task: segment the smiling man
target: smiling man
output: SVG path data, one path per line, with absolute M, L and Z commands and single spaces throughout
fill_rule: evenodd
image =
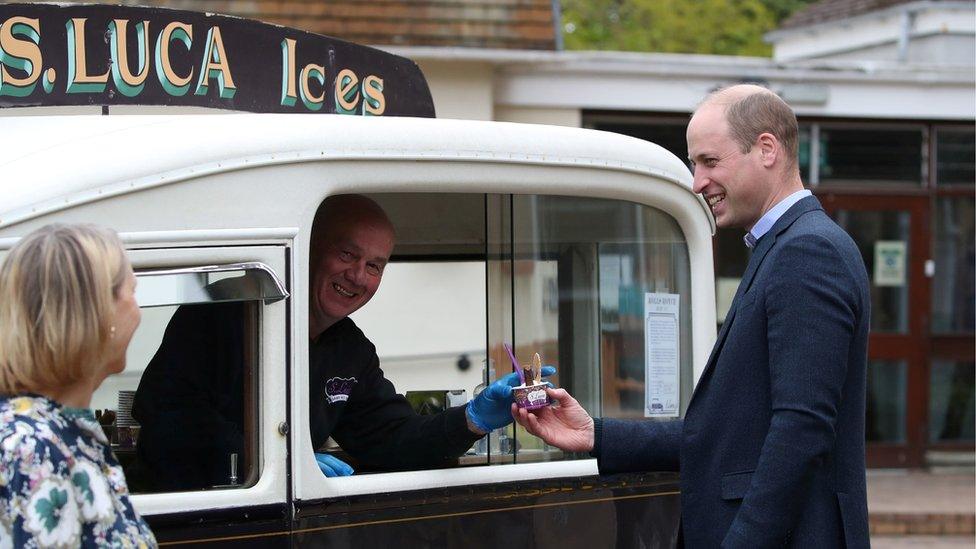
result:
M 702 101 L 687 127 L 689 155 L 694 172 L 694 191 L 705 196 L 719 227 L 742 227 L 752 255 L 732 304 L 682 420 L 642 421 L 591 418 L 564 390 L 548 390 L 559 406 L 531 414 L 512 408 L 520 424 L 549 443 L 569 451 L 590 451 L 598 460 L 600 474 L 631 471 L 681 470 L 682 536 L 686 547 L 868 547 L 864 449 L 866 351 L 871 303 L 865 266 L 853 241 L 825 213 L 816 198 L 803 188 L 797 164 L 797 121 L 789 106 L 771 91 L 757 86 L 741 85 L 717 91 Z
M 374 346 L 348 316 L 370 301 L 377 290 L 394 246 L 394 228 L 384 212 L 374 201 L 359 195 L 339 195 L 325 200 L 316 215 L 312 230 L 309 318 L 310 354 L 310 404 L 312 440 L 314 448 L 320 448 L 331 435 L 362 467 L 373 470 L 398 470 L 436 466 L 463 453 L 486 432 L 510 422 L 511 386 L 518 383 L 513 373 L 497 381 L 468 405 L 449 409 L 438 414 L 421 416 L 415 413 L 405 399 L 383 375 Z M 352 469 L 330 454 L 317 453 L 316 458 L 325 475 L 350 474 Z
M 381 371 L 375 347 L 348 316 L 368 303 L 377 291 L 394 246 L 395 231 L 385 212 L 373 201 L 361 195 L 339 195 L 327 198 L 317 210 L 311 231 L 309 271 L 309 414 L 313 448 L 321 449 L 331 435 L 355 461 L 359 470 L 403 470 L 443 466 L 466 451 L 483 434 L 510 423 L 511 387 L 519 383 L 514 373 L 497 380 L 468 404 L 431 415 L 419 416 Z M 171 318 L 160 346 L 141 379 L 132 412 L 142 427 L 137 448 L 148 490 L 169 491 L 205 488 L 230 482 L 233 476 L 245 480 L 248 469 L 245 394 L 253 392 L 246 363 L 254 361 L 248 350 L 246 334 L 253 330 L 254 314 L 242 301 L 181 306 Z M 327 476 L 353 475 L 353 467 L 331 453 L 314 454 L 320 470 Z M 230 462 L 237 462 L 237 475 L 231 471 Z M 556 370 L 548 366 L 543 375 L 551 375 Z

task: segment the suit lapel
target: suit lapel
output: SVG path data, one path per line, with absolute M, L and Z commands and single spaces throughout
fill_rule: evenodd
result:
M 757 243 L 751 256 L 730 307 L 729 312 L 722 326 L 700 379 L 692 395 L 692 401 L 697 393 L 699 387 L 716 362 L 735 317 L 741 299 L 751 286 L 759 267 L 775 243 L 779 235 L 792 225 L 800 216 L 808 212 L 822 209 L 817 198 L 810 196 L 800 200 L 786 211 Z

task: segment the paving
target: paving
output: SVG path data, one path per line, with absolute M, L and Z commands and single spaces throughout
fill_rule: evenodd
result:
M 946 472 L 908 471 L 870 470 L 867 475 L 868 503 L 873 547 L 884 549 L 919 548 L 976 548 L 976 475 L 972 470 L 963 469 Z

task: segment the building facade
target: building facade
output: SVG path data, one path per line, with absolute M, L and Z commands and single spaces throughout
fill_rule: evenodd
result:
M 744 81 L 767 85 L 788 101 L 797 113 L 801 131 L 800 161 L 803 178 L 835 220 L 850 233 L 860 247 L 872 281 L 873 312 L 868 388 L 868 463 L 875 467 L 911 467 L 972 461 L 974 434 L 974 261 L 974 188 L 974 120 L 976 113 L 973 4 L 960 2 L 887 2 L 863 3 L 861 11 L 849 9 L 850 2 L 824 2 L 798 14 L 767 38 L 775 45 L 773 59 L 648 53 L 487 50 L 483 49 L 400 47 L 392 49 L 419 62 L 430 82 L 439 116 L 578 126 L 622 133 L 656 142 L 682 158 L 686 155 L 685 125 L 699 98 L 714 88 Z M 723 318 L 749 257 L 738 230 L 719 230 L 715 238 L 717 319 Z

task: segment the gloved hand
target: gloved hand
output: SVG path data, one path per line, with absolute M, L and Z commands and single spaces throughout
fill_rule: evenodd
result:
M 466 412 L 468 420 L 479 430 L 486 433 L 509 424 L 513 421 L 510 408 L 513 401 L 512 388 L 521 384 L 517 372 L 512 372 L 497 380 L 487 387 L 472 401 L 467 405 Z M 556 374 L 556 368 L 552 366 L 543 366 L 541 373 L 544 378 Z
M 341 460 L 330 454 L 324 453 L 315 453 L 315 459 L 322 473 L 327 477 L 351 476 L 354 472 L 353 468 Z

